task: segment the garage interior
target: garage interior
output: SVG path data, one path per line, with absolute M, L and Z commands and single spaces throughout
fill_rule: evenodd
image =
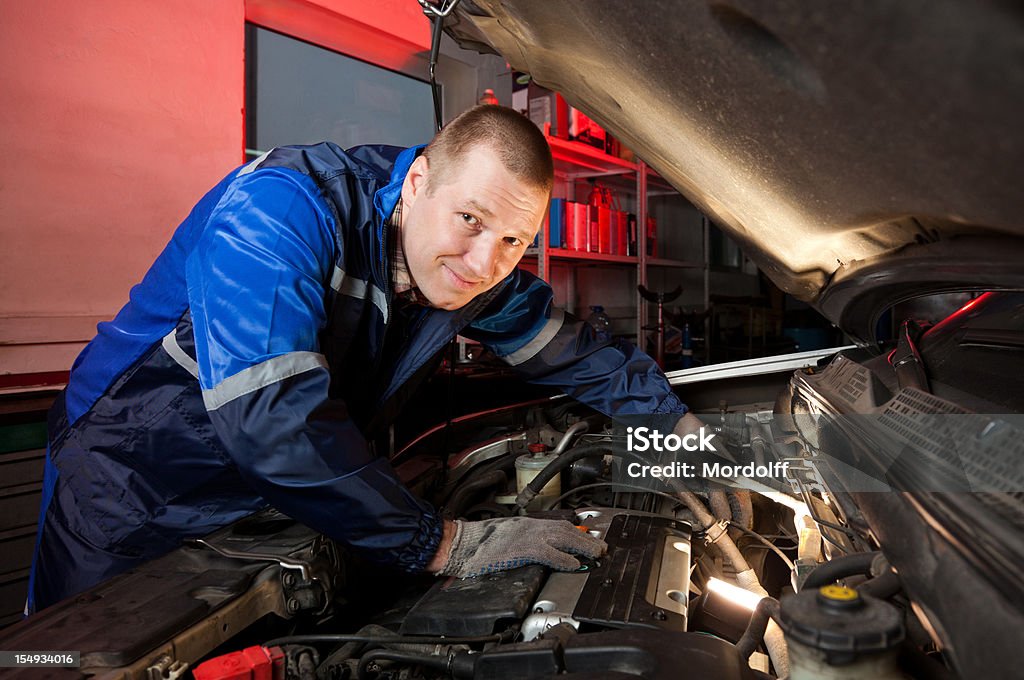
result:
M 433 114 L 428 81 L 429 25 L 415 2 L 382 2 L 367 6 L 324 0 L 314 2 L 160 3 L 144 6 L 104 1 L 70 9 L 58 3 L 5 7 L 4 77 L 9 98 L 3 112 L 8 148 L 20 161 L 4 170 L 3 283 L 0 377 L 3 393 L 0 471 L 3 526 L 0 571 L 0 624 L 21 620 L 41 488 L 46 409 L 98 322 L 112 318 L 194 201 L 225 172 L 275 146 L 330 140 L 345 148 L 369 142 L 411 146 L 432 136 Z M 682 292 L 666 306 L 666 370 L 843 345 L 843 335 L 809 307 L 782 293 L 694 206 L 588 119 L 579 135 L 568 133 L 570 107 L 558 96 L 563 133 L 550 134 L 558 179 L 553 197 L 629 214 L 635 223 L 628 251 L 596 243 L 546 245 L 544 278 L 554 286 L 556 303 L 579 316 L 610 324 L 610 332 L 655 350 L 656 308 L 637 294 L 638 284 L 658 293 Z M 479 101 L 489 89 L 501 104 L 529 113 L 540 116 L 538 99 L 557 96 L 512 70 L 502 58 L 463 50 L 445 35 L 437 68 L 446 121 Z M 458 372 L 474 385 L 494 368 L 472 361 L 473 347 L 461 345 Z M 644 258 L 636 256 L 636 213 L 651 216 Z M 455 391 L 459 414 L 478 401 L 476 388 Z M 536 273 L 539 247 L 533 247 L 521 266 Z M 432 414 L 409 424 L 411 429 L 431 425 Z
M 0 130 L 8 156 L 0 174 L 0 677 L 11 664 L 5 640 L 81 641 L 83 664 L 56 662 L 52 677 L 326 680 L 460 678 L 909 678 L 1011 677 L 1024 610 L 1024 425 L 1019 380 L 1024 334 L 1021 197 L 1011 178 L 1024 157 L 1016 116 L 1024 90 L 1024 13 L 1012 3 L 881 2 L 850 8 L 745 2 L 550 3 L 540 0 L 94 0 L 78 2 L 0 0 Z M 515 285 L 483 292 L 460 308 L 425 309 L 406 254 L 398 261 L 403 193 L 391 204 L 347 175 L 386 184 L 392 153 L 272 152 L 293 144 L 416 146 L 479 104 L 500 104 L 527 117 L 525 140 L 540 130 L 551 151 L 555 179 L 541 229 L 520 260 Z M 318 220 L 250 231 L 241 248 L 196 266 L 203 200 L 271 158 L 268 169 L 313 183 Z M 559 546 L 572 567 L 501 553 L 479 572 L 444 571 L 465 526 L 508 520 L 564 524 L 572 539 L 605 544 L 596 557 Z M 675 431 L 722 448 L 692 483 L 654 447 L 655 480 L 623 476 L 642 430 L 625 414 L 643 415 Z M 264 324 L 253 347 L 222 343 L 194 317 L 195 266 L 241 301 L 227 333 Z M 39 563 L 125 565 L 30 616 L 41 589 Z M 310 280 L 301 344 L 270 346 L 285 315 L 252 290 L 288 295 Z M 105 374 L 96 421 L 74 414 L 69 397 L 99 363 Z M 295 236 L 305 260 L 245 257 Z M 232 370 L 199 378 L 216 360 L 198 353 L 200 335 Z M 337 521 L 339 500 L 366 540 L 360 545 Z M 374 218 L 339 227 L 350 200 Z M 264 375 L 267 364 L 302 353 L 314 368 L 285 364 Z M 378 538 L 406 561 L 373 560 Z M 120 309 L 137 314 L 108 346 Z M 83 419 L 100 434 L 83 444 L 74 430 Z M 552 547 L 520 527 L 519 545 Z M 145 277 L 158 257 L 174 275 Z M 78 499 L 88 497 L 97 515 L 76 515 Z

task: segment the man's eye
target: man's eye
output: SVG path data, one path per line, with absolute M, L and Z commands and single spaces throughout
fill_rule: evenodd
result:
M 516 247 L 520 246 L 523 242 L 519 238 L 513 237 L 505 237 L 505 242 L 512 247 Z
M 479 226 L 479 220 L 474 216 L 468 213 L 462 213 L 461 216 L 464 221 L 469 225 L 474 226 Z

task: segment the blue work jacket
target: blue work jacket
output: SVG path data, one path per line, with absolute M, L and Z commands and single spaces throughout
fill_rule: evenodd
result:
M 626 342 L 599 341 L 585 324 L 553 306 L 548 284 L 518 269 L 499 285 L 455 312 L 422 308 L 407 342 L 387 357 L 384 349 L 392 302 L 388 220 L 399 199 L 403 180 L 420 148 L 358 147 L 346 152 L 331 143 L 278 148 L 230 173 L 194 207 L 114 320 L 98 325 L 98 334 L 75 361 L 68 386 L 52 408 L 44 495 L 30 590 L 29 610 L 45 606 L 269 505 L 377 561 L 413 571 L 422 569 L 436 550 L 442 530 L 439 514 L 400 483 L 386 459 L 371 454 L 364 432 L 375 413 L 394 413 L 406 390 L 400 389 L 459 333 L 482 343 L 532 382 L 562 387 L 572 396 L 606 414 L 680 413 L 685 410 L 650 357 Z

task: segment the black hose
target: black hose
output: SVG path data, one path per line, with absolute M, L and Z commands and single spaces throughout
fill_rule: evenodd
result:
M 584 446 L 578 446 L 558 456 L 545 466 L 518 495 L 516 499 L 516 504 L 519 508 L 523 508 L 539 494 L 546 484 L 576 461 L 591 456 L 611 454 L 623 457 L 637 455 L 622 451 L 615 451 L 606 444 L 593 444 Z
M 291 644 L 331 643 L 345 643 L 352 642 L 382 644 L 443 644 L 447 645 L 464 644 L 472 644 L 507 641 L 511 636 L 504 633 L 494 635 L 463 637 L 435 637 L 401 636 L 364 635 L 354 634 L 318 634 L 285 636 L 262 643 L 264 647 L 281 646 Z
M 356 678 L 363 680 L 367 678 L 368 666 L 378 660 L 396 661 L 426 667 L 440 671 L 447 671 L 449 662 L 448 657 L 434 656 L 383 649 L 377 649 L 366 653 L 361 659 L 357 671 Z
M 457 517 L 461 515 L 464 505 L 474 493 L 500 484 L 505 485 L 509 479 L 502 469 L 495 469 L 474 477 L 460 484 L 448 500 L 447 509 L 453 516 Z
M 861 584 L 857 589 L 860 594 L 872 596 L 881 599 L 887 599 L 894 596 L 902 590 L 902 585 L 899 576 L 891 570 L 876 577 L 870 579 Z
M 367 643 L 359 642 L 346 642 L 340 647 L 333 649 L 327 657 L 322 661 L 318 670 L 318 676 L 323 678 L 331 666 L 336 666 L 348 659 L 360 656 L 367 646 Z M 369 637 L 393 637 L 397 635 L 390 630 L 376 624 L 368 624 L 359 629 L 355 635 Z
M 780 602 L 772 597 L 765 597 L 759 601 L 753 613 L 746 629 L 736 645 L 737 650 L 743 660 L 748 660 L 761 642 L 766 632 L 769 619 L 779 619 L 780 613 Z
M 873 560 L 881 553 L 875 552 L 854 553 L 838 557 L 815 568 L 808 576 L 803 585 L 803 589 L 816 588 L 829 584 L 846 577 L 854 575 L 870 574 Z

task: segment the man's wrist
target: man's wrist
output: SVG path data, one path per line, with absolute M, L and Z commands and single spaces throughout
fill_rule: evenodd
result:
M 425 569 L 428 573 L 438 574 L 447 566 L 452 548 L 457 532 L 457 527 L 456 523 L 450 520 L 443 520 L 442 535 L 437 550 Z

